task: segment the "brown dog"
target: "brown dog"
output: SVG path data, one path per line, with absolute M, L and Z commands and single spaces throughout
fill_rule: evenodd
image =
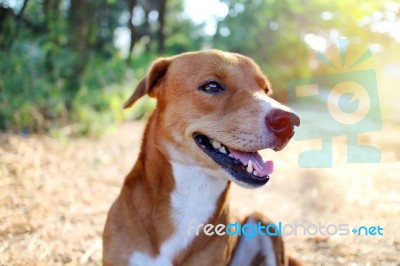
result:
M 258 187 L 266 184 L 273 169 L 272 161 L 264 161 L 257 151 L 268 148 L 278 151 L 283 148 L 294 134 L 294 126 L 299 126 L 300 120 L 292 111 L 267 96 L 271 89 L 267 80 L 253 60 L 238 54 L 212 50 L 184 54 L 157 60 L 124 106 L 128 109 L 138 99 L 146 94 L 157 98 L 157 106 L 148 122 L 138 160 L 126 178 L 120 194 L 110 210 L 103 235 L 104 248 L 103 255 L 103 265 L 284 265 L 290 263 L 284 253 L 281 237 L 256 236 L 250 240 L 224 234 L 222 227 L 234 222 L 228 208 L 228 192 L 232 182 L 244 187 Z M 255 225 L 259 220 L 264 225 L 270 224 L 263 216 L 256 214 L 246 218 L 245 223 Z

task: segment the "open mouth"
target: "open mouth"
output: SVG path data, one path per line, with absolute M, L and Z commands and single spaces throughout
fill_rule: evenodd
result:
M 195 141 L 202 150 L 239 182 L 244 183 L 249 186 L 258 187 L 266 184 L 269 180 L 269 174 L 271 174 L 273 170 L 273 161 L 264 161 L 260 154 L 257 151 L 253 152 L 245 152 L 236 150 L 229 147 L 214 139 L 210 138 L 203 134 L 195 133 L 193 137 Z

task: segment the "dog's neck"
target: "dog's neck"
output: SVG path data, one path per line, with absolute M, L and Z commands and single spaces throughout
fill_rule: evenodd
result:
M 209 177 L 201 167 L 192 165 L 190 166 L 175 162 L 170 159 L 168 153 L 159 146 L 159 136 L 157 132 L 156 121 L 154 115 L 150 120 L 145 132 L 142 149 L 137 162 L 125 182 L 124 188 L 132 195 L 128 197 L 131 202 L 127 202 L 133 209 L 131 213 L 143 222 L 143 231 L 149 235 L 149 247 L 153 252 L 153 258 L 136 251 L 132 259 L 149 263 L 172 261 L 176 258 L 182 256 L 181 251 L 185 250 L 193 241 L 196 237 L 202 242 L 208 242 L 212 238 L 197 237 L 195 228 L 189 233 L 189 224 L 196 225 L 209 223 L 214 224 L 227 222 L 228 216 L 228 207 L 226 198 L 229 190 L 229 183 L 225 180 Z

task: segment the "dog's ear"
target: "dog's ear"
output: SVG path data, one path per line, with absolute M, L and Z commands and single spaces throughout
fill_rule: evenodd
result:
M 160 85 L 163 81 L 169 65 L 170 65 L 171 59 L 165 58 L 161 58 L 154 62 L 150 68 L 147 74 L 139 83 L 136 89 L 127 101 L 123 104 L 124 109 L 131 107 L 137 100 L 146 94 L 152 97 L 156 97 L 156 90 Z

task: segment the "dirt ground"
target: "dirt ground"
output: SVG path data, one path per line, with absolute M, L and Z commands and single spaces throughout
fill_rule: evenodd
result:
M 0 265 L 101 265 L 102 231 L 108 209 L 119 192 L 123 179 L 132 166 L 137 155 L 143 127 L 143 122 L 131 122 L 118 126 L 115 132 L 98 139 L 85 138 L 73 139 L 54 139 L 48 136 L 24 136 L 5 134 L 0 135 Z M 334 137 L 334 166 L 328 169 L 302 169 L 296 164 L 299 153 L 315 145 L 311 142 L 291 142 L 281 153 L 268 152 L 268 156 L 275 161 L 275 170 L 268 185 L 258 190 L 245 190 L 234 185 L 231 193 L 233 210 L 244 214 L 257 210 L 282 223 L 326 224 L 349 224 L 349 228 L 364 226 L 380 226 L 384 228 L 384 236 L 358 236 L 351 234 L 347 236 L 290 236 L 286 238 L 287 247 L 293 255 L 308 265 L 400 265 L 400 144 L 398 140 L 399 124 L 385 123 L 382 131 L 365 136 L 362 140 L 378 147 L 382 153 L 382 162 L 378 164 L 347 164 L 345 159 L 346 137 Z

